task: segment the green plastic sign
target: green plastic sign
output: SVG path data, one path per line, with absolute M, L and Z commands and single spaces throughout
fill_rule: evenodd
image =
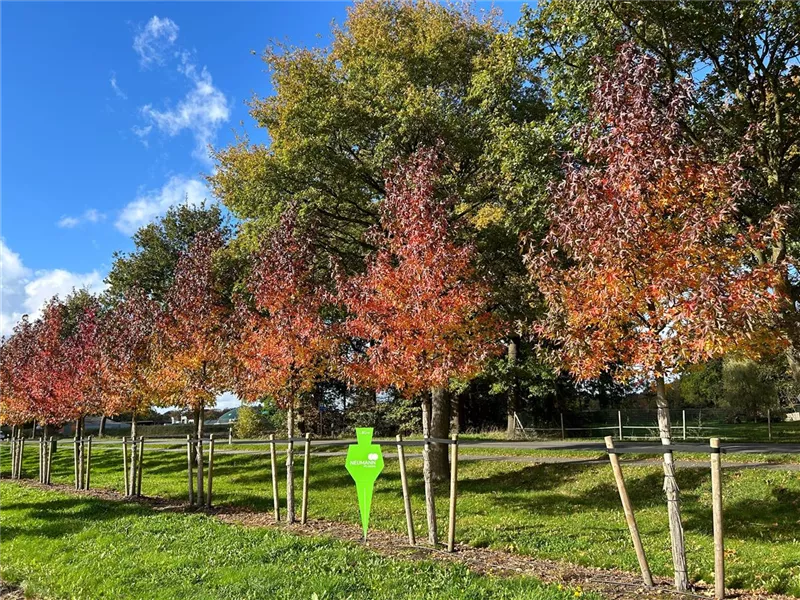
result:
M 356 434 L 357 444 L 349 445 L 346 460 L 346 468 L 355 482 L 364 536 L 366 541 L 374 484 L 377 478 L 382 471 L 384 464 L 380 445 L 372 444 L 373 428 L 356 428 Z

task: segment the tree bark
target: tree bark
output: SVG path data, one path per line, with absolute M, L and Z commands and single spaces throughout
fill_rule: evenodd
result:
M 456 434 L 460 433 L 460 424 L 461 394 L 451 397 L 450 406 L 450 435 Z
M 428 539 L 430 544 L 435 547 L 438 542 L 437 527 L 433 486 L 433 480 L 431 464 L 431 454 L 428 450 L 431 445 L 426 445 L 423 450 L 423 475 L 425 491 L 426 511 L 426 516 L 428 531 Z M 425 394 L 423 398 L 422 409 L 423 438 L 430 438 L 431 428 L 431 395 Z
M 518 358 L 518 338 L 512 336 L 509 340 L 507 346 L 507 364 L 510 375 L 511 375 L 507 392 L 507 437 L 512 440 L 516 434 L 516 427 L 515 414 L 518 407 L 518 384 L 516 374 L 516 369 Z
M 450 404 L 445 387 L 431 389 L 430 437 L 439 438 L 447 438 L 449 430 Z M 448 479 L 449 471 L 447 444 L 431 443 L 431 473 L 433 482 L 438 483 Z
M 665 452 L 663 456 L 664 478 L 664 489 L 667 501 L 675 586 L 678 591 L 686 591 L 688 587 L 688 580 L 686 566 L 684 532 L 681 520 L 680 493 L 675 476 L 673 454 L 671 450 Z M 669 410 L 669 404 L 666 394 L 664 377 L 659 375 L 656 379 L 656 385 L 659 429 L 662 445 L 669 446 L 671 442 L 671 424 Z
M 106 425 L 107 417 L 106 415 L 101 415 L 99 426 L 98 435 L 100 438 L 104 437 L 105 433 L 105 429 Z
M 294 463 L 293 454 L 293 443 L 290 441 L 287 448 L 286 465 L 287 472 L 286 477 L 287 486 L 286 493 L 287 519 L 288 523 L 294 523 L 295 519 L 294 488 L 294 480 L 293 467 Z M 287 414 L 287 429 L 288 439 L 291 440 L 294 436 L 295 424 L 293 403 L 290 402 Z

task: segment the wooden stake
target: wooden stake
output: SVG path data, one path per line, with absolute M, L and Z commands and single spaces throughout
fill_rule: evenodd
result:
M 715 563 L 715 598 L 720 599 L 725 597 L 724 547 L 723 510 L 722 504 L 721 471 L 720 441 L 718 437 L 710 439 L 711 452 L 710 456 L 711 466 L 713 521 Z
M 128 450 L 127 437 L 123 436 L 122 440 L 123 450 L 123 459 L 124 471 L 125 487 L 124 485 L 125 492 L 125 496 L 129 496 L 131 493 L 131 483 L 129 478 L 128 467 Z
M 618 430 L 620 442 L 624 439 L 623 432 L 623 427 L 622 422 L 621 411 L 618 411 Z
M 191 435 L 187 435 L 187 466 L 188 484 L 188 488 L 189 504 L 194 506 L 194 498 L 193 479 L 192 466 L 193 468 L 192 457 L 193 451 Z
M 39 449 L 38 453 L 39 461 L 39 466 L 38 475 L 39 483 L 44 483 L 44 439 L 42 436 L 39 440 Z
M 214 452 L 215 441 L 214 438 L 214 434 L 210 434 L 209 449 L 208 474 L 208 487 L 206 499 L 206 504 L 207 508 L 210 508 L 212 504 L 213 472 Z
M 609 456 L 625 516 L 632 539 L 639 564 L 644 583 L 649 587 L 653 586 L 652 576 L 650 570 L 642 544 L 635 517 L 625 484 L 618 457 L 613 451 L 614 445 L 612 436 L 608 436 L 604 438 L 606 446 L 609 451 Z
M 311 434 L 306 432 L 305 439 L 303 474 L 302 502 L 301 505 L 301 524 L 306 524 L 307 520 L 308 498 L 309 471 L 310 451 L 310 440 Z
M 686 441 L 687 437 L 686 416 L 686 411 L 682 409 L 682 426 L 683 440 Z
M 143 436 L 140 436 L 139 441 L 140 445 L 139 454 L 139 467 L 137 471 L 137 496 L 141 496 L 141 491 L 143 459 L 144 441 Z
M 18 460 L 18 466 L 17 479 L 21 479 L 23 475 L 23 468 L 22 470 L 24 454 L 25 440 L 24 435 L 20 440 L 20 444 Z
M 277 459 L 276 452 L 276 448 L 274 440 L 274 435 L 271 433 L 269 437 L 270 441 L 270 447 L 271 469 L 274 512 L 274 517 L 276 521 L 280 521 L 280 510 L 278 490 Z
M 454 548 L 456 517 L 457 483 L 458 473 L 458 434 L 452 434 L 451 457 L 451 469 L 450 492 L 449 518 L 448 537 L 448 552 L 453 552 Z
M 203 506 L 204 502 L 204 476 L 203 443 L 202 438 L 198 437 L 196 441 L 196 462 L 197 498 L 198 506 Z
M 435 510 L 435 502 L 432 481 L 432 476 L 430 460 L 430 442 L 426 439 L 423 448 L 423 467 L 426 502 L 426 511 L 429 543 L 434 547 L 438 546 L 437 524 Z
M 398 443 L 397 447 L 400 471 L 401 481 L 408 535 L 409 544 L 415 547 L 415 535 L 413 523 L 409 490 L 407 478 L 404 448 L 402 444 L 402 436 L 397 434 L 396 439 Z
M 74 458 L 74 484 L 76 491 L 78 488 L 78 447 L 77 436 L 73 438 Z
M 88 438 L 87 459 L 86 464 L 87 462 L 86 473 L 86 490 L 90 489 L 91 462 L 92 452 L 92 437 L 91 434 Z

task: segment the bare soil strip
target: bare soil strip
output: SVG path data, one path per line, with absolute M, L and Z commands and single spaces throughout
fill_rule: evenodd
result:
M 267 527 L 280 529 L 297 535 L 326 536 L 362 545 L 384 556 L 406 560 L 427 560 L 462 563 L 475 573 L 491 576 L 531 576 L 546 583 L 561 584 L 570 588 L 595 592 L 610 600 L 685 598 L 713 598 L 713 588 L 703 585 L 696 585 L 691 593 L 678 593 L 671 589 L 671 579 L 655 577 L 655 588 L 644 587 L 639 576 L 625 571 L 578 566 L 566 562 L 541 559 L 502 551 L 457 544 L 455 553 L 423 546 L 410 547 L 404 535 L 382 531 L 371 531 L 366 545 L 362 541 L 361 528 L 356 525 L 312 518 L 306 525 L 275 522 L 271 513 L 258 512 L 230 506 L 216 507 L 208 510 L 191 507 L 186 504 L 156 497 L 142 497 L 138 499 L 127 499 L 118 492 L 105 489 L 77 490 L 67 485 L 42 485 L 37 482 L 24 480 L 19 482 L 32 487 L 112 501 L 136 501 L 157 510 L 177 512 L 204 512 L 224 522 L 250 527 Z M 755 590 L 729 590 L 725 598 L 737 598 L 741 600 L 792 600 L 790 596 L 771 594 Z M 24 597 L 19 591 L 0 583 L 0 599 L 14 600 Z

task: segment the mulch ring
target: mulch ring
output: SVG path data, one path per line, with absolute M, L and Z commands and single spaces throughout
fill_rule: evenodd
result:
M 8 584 L 0 580 L 0 600 L 25 600 L 25 595 L 23 591 L 19 588 Z
M 457 544 L 453 553 L 427 546 L 420 539 L 417 546 L 410 546 L 406 536 L 384 531 L 371 530 L 367 543 L 362 542 L 362 531 L 359 525 L 311 518 L 305 525 L 276 522 L 271 513 L 259 512 L 231 506 L 221 506 L 203 510 L 182 503 L 157 497 L 143 497 L 132 500 L 159 510 L 175 512 L 205 512 L 224 522 L 250 527 L 265 527 L 278 528 L 296 535 L 325 536 L 363 545 L 370 550 L 387 557 L 409 560 L 427 560 L 462 563 L 475 573 L 500 577 L 531 576 L 545 583 L 558 584 L 577 590 L 596 592 L 608 600 L 690 598 L 713 598 L 713 588 L 703 584 L 695 584 L 691 592 L 681 593 L 673 591 L 671 579 L 654 577 L 654 588 L 643 587 L 640 575 L 614 569 L 603 569 L 579 566 L 561 561 L 540 559 L 503 551 Z M 28 486 L 44 489 L 50 489 L 107 500 L 118 501 L 127 500 L 122 494 L 107 489 L 77 490 L 67 485 L 45 485 L 30 481 L 23 481 Z M 727 589 L 725 597 L 743 600 L 792 600 L 788 596 L 757 591 Z M 0 598 L 16 599 L 18 596 L 5 596 L 0 586 Z

